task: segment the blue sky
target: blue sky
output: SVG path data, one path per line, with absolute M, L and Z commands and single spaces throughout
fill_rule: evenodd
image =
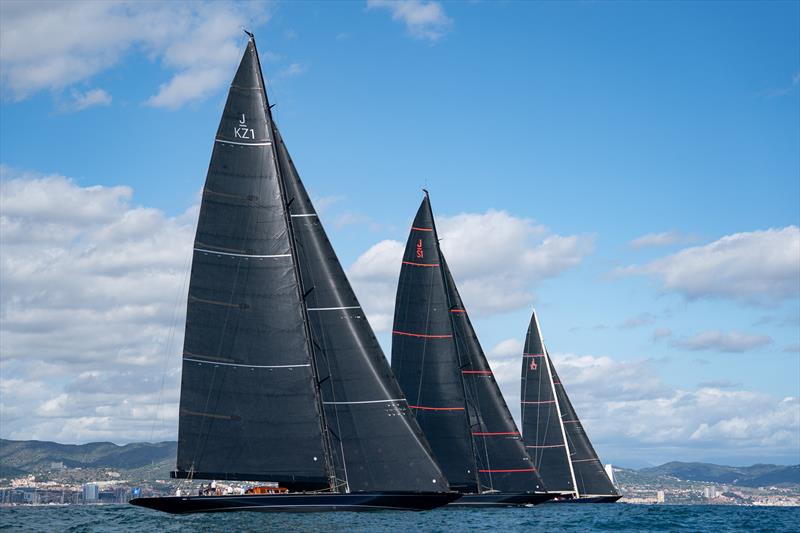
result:
M 399 254 L 424 186 L 429 188 L 454 275 L 511 405 L 518 401 L 518 353 L 535 304 L 549 349 L 603 459 L 628 466 L 684 459 L 737 463 L 800 461 L 800 4 L 794 2 L 571 2 L 357 2 L 134 4 L 89 3 L 31 9 L 23 3 L 3 3 L 2 90 L 0 149 L 3 178 L 3 437 L 65 440 L 172 438 L 180 330 L 183 275 L 196 207 L 226 91 L 245 41 L 238 26 L 255 30 L 276 118 L 307 186 L 321 208 L 323 221 L 386 349 Z M 138 253 L 110 274 L 99 253 L 126 244 Z M 116 329 L 122 341 L 95 345 L 88 340 Z M 168 371 L 167 391 L 154 384 L 154 368 Z M 97 383 L 141 383 L 113 394 Z M 156 260 L 169 247 L 175 255 Z

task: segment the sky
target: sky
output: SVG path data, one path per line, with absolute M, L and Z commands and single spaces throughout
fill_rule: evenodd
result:
M 800 2 L 457 2 L 368 0 L 355 2 L 146 2 L 0 2 L 0 437 L 66 442 L 175 440 L 182 337 L 191 250 L 202 186 L 228 86 L 246 43 L 241 26 L 255 31 L 275 119 L 387 356 L 401 251 L 425 186 L 430 192 L 444 253 L 510 409 L 518 417 L 520 357 L 531 310 L 536 307 L 546 345 L 602 460 L 631 468 L 677 460 L 731 464 L 800 463 Z

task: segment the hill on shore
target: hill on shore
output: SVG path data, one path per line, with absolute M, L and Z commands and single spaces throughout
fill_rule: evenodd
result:
M 708 482 L 729 485 L 737 485 L 747 487 L 757 487 L 800 484 L 800 465 L 790 465 L 756 464 L 751 466 L 739 467 L 726 466 L 707 463 L 673 461 L 654 467 L 644 468 L 637 470 L 638 475 L 657 477 L 671 477 L 683 480 Z
M 0 477 L 12 477 L 49 469 L 52 463 L 62 463 L 68 468 L 92 468 L 133 469 L 165 461 L 175 462 L 177 442 L 143 443 L 133 443 L 121 446 L 110 442 L 102 442 L 74 445 L 43 441 L 20 441 L 0 439 Z
M 108 468 L 118 470 L 133 470 L 158 464 L 165 473 L 173 466 L 177 452 L 177 442 L 133 443 L 120 446 L 110 442 L 102 442 L 74 445 L 43 441 L 20 441 L 0 439 L 0 477 L 6 478 L 51 470 L 51 463 L 62 463 L 68 468 Z M 668 479 L 673 479 L 750 487 L 800 485 L 800 465 L 781 465 L 763 464 L 741 467 L 728 466 L 705 463 L 672 461 L 659 466 L 637 469 L 618 469 L 618 481 L 624 483 L 654 483 Z

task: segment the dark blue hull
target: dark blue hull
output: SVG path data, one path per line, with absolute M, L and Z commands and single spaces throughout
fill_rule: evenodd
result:
M 551 500 L 554 503 L 571 503 L 575 504 L 586 503 L 613 503 L 622 498 L 622 495 L 605 495 L 601 496 L 597 496 L 574 498 L 558 498 Z
M 391 510 L 421 511 L 443 506 L 460 497 L 458 493 L 369 492 L 367 493 L 335 494 L 321 494 L 301 493 L 258 495 L 184 496 L 137 498 L 129 502 L 134 505 L 174 514 L 209 512 L 254 511 L 259 512 L 322 512 L 345 511 L 353 512 Z
M 457 500 L 449 504 L 449 507 L 500 507 L 523 506 L 535 505 L 550 500 L 556 496 L 556 494 L 550 493 L 490 493 L 486 494 L 465 494 Z

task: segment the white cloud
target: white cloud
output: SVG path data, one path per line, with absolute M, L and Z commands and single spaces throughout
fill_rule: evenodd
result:
M 71 100 L 65 105 L 65 109 L 72 111 L 79 111 L 96 106 L 107 106 L 112 103 L 112 96 L 102 89 L 94 89 L 82 92 L 75 90 L 71 90 Z
M 174 74 L 147 102 L 151 105 L 175 108 L 187 102 L 204 97 L 222 86 L 230 79 L 240 54 L 241 26 L 262 22 L 268 16 L 264 4 L 223 2 L 173 2 L 163 3 L 119 1 L 41 2 L 2 2 L 2 16 L 0 20 L 0 60 L 3 64 L 1 85 L 17 99 L 22 99 L 40 90 L 59 90 L 85 80 L 115 65 L 131 50 L 141 50 L 152 59 L 158 60 Z
M 648 247 L 666 246 L 674 244 L 692 242 L 697 238 L 689 234 L 688 236 L 676 231 L 669 231 L 667 232 L 646 234 L 634 239 L 630 243 L 630 247 L 637 249 Z
M 726 333 L 720 331 L 714 330 L 699 333 L 690 337 L 673 340 L 671 345 L 682 349 L 694 351 L 699 351 L 708 350 L 732 353 L 738 353 L 753 350 L 767 345 L 773 342 L 771 337 L 767 336 L 745 334 L 737 331 L 733 331 Z
M 689 391 L 667 385 L 660 378 L 656 360 L 617 361 L 611 357 L 553 353 L 554 365 L 586 430 L 604 460 L 613 460 L 623 465 L 643 461 L 659 463 L 671 460 L 723 460 L 747 455 L 751 457 L 793 459 L 800 444 L 800 397 L 779 398 L 765 394 L 737 389 L 738 385 L 723 381 L 702 384 L 698 390 Z M 500 343 L 488 352 L 490 363 L 515 420 L 519 420 L 519 381 L 522 347 L 521 340 L 511 339 Z
M 405 25 L 410 35 L 416 38 L 434 41 L 439 39 L 453 27 L 453 21 L 447 17 L 441 4 L 435 1 L 413 0 L 367 0 L 367 9 L 384 9 L 391 12 L 393 20 L 401 22 Z
M 3 166 L 0 187 L 0 256 L 0 317 L 0 341 L 3 363 L 0 405 L 3 437 L 56 439 L 64 441 L 162 439 L 175 437 L 182 328 L 196 209 L 174 219 L 155 209 L 131 206 L 132 190 L 128 187 L 82 187 L 65 177 L 19 174 Z M 156 414 L 163 423 L 153 429 Z
M 660 279 L 663 289 L 677 292 L 690 299 L 703 298 L 727 298 L 740 300 L 751 303 L 768 305 L 800 295 L 800 227 L 788 226 L 784 228 L 740 233 L 726 236 L 707 245 L 691 247 L 643 265 L 634 265 L 616 270 L 619 275 L 647 275 Z
M 541 281 L 554 277 L 579 264 L 594 248 L 593 236 L 583 235 L 563 236 L 551 233 L 547 228 L 535 225 L 532 220 L 513 216 L 503 211 L 490 210 L 485 213 L 466 213 L 450 217 L 442 216 L 437 218 L 437 226 L 442 248 L 466 306 L 473 316 L 490 315 L 513 310 L 529 305 L 533 299 L 532 288 Z M 395 240 L 384 240 L 371 247 L 355 261 L 349 270 L 350 277 L 375 331 L 385 331 L 391 324 L 397 283 L 404 245 Z

